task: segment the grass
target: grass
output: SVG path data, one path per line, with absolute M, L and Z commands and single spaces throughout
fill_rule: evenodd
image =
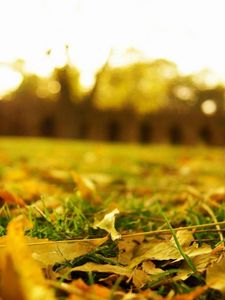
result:
M 121 211 L 116 220 L 116 229 L 123 234 L 129 234 L 169 228 L 175 240 L 177 247 L 195 274 L 196 270 L 188 256 L 183 253 L 175 234 L 174 228 L 182 226 L 189 226 L 213 223 L 212 216 L 202 207 L 202 203 L 207 203 L 218 222 L 225 220 L 225 194 L 224 187 L 225 170 L 223 163 L 225 158 L 223 149 L 200 147 L 195 148 L 162 146 L 153 145 L 149 146 L 128 145 L 120 144 L 114 145 L 99 143 L 36 139 L 1 139 L 0 148 L 0 189 L 5 189 L 24 199 L 28 205 L 28 214 L 33 227 L 25 232 L 29 236 L 54 240 L 92 238 L 105 236 L 105 231 L 92 227 L 96 214 L 112 209 L 116 207 Z M 114 264 L 112 258 L 118 254 L 117 243 L 111 241 L 87 255 L 66 263 L 71 267 L 77 266 L 87 262 L 105 263 Z M 195 284 L 187 282 L 165 283 L 165 278 L 176 272 L 176 268 L 167 271 L 164 275 L 153 280 L 150 286 L 162 295 L 166 295 L 172 287 L 178 293 L 183 293 L 191 290 Z M 75 171 L 80 174 L 89 178 L 95 185 L 97 195 L 103 200 L 97 204 L 82 197 L 77 191 L 77 187 L 71 176 L 71 171 Z M 23 213 L 23 209 L 16 208 L 6 204 L 1 208 L 0 223 L 0 235 L 5 235 L 8 222 L 19 213 Z M 195 239 L 201 245 L 207 238 L 207 243 L 214 247 L 221 242 L 217 231 L 196 230 L 194 234 Z M 91 273 L 86 276 L 87 282 L 97 282 L 99 274 Z M 202 296 L 198 299 L 214 299 L 210 295 L 216 292 L 209 291 L 206 296 Z M 115 289 L 124 284 L 120 278 L 116 285 Z M 65 265 L 56 265 L 55 270 L 61 269 Z M 221 225 L 220 229 L 224 231 L 225 225 Z M 195 278 L 199 283 L 201 285 L 201 279 Z

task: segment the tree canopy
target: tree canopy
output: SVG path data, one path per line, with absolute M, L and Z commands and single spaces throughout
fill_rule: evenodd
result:
M 23 76 L 23 80 L 21 84 L 8 98 L 33 99 L 39 99 L 60 101 L 77 103 L 81 101 L 88 101 L 100 109 L 114 109 L 129 108 L 141 113 L 154 111 L 167 105 L 173 106 L 174 104 L 179 102 L 183 105 L 189 104 L 194 105 L 198 103 L 198 97 L 197 92 L 211 90 L 209 96 L 213 98 L 215 93 L 215 99 L 219 88 L 220 92 L 225 88 L 216 81 L 213 73 L 208 70 L 203 70 L 199 73 L 187 75 L 181 75 L 175 63 L 164 59 L 151 60 L 153 61 L 146 60 L 134 61 L 130 64 L 119 66 L 112 66 L 109 59 L 99 71 L 96 76 L 96 80 L 94 85 L 88 92 L 83 90 L 80 81 L 80 74 L 77 68 L 69 63 L 62 67 L 55 69 L 49 77 L 45 78 L 30 74 L 26 74 L 21 68 L 18 70 Z

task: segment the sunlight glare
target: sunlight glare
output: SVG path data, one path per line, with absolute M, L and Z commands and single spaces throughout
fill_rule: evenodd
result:
M 163 58 L 174 61 L 183 73 L 196 72 L 205 67 L 211 68 L 224 75 L 225 65 L 224 57 L 225 43 L 221 43 L 221 38 L 224 34 L 225 20 L 223 14 L 224 0 L 218 0 L 216 5 L 210 0 L 201 1 L 191 0 L 173 0 L 169 1 L 161 0 L 122 0 L 94 0 L 68 0 L 64 1 L 48 0 L 22 0 L 18 1 L 12 0 L 0 2 L 0 62 L 8 60 L 12 62 L 19 58 L 24 59 L 27 72 L 31 72 L 45 77 L 49 75 L 55 66 L 61 66 L 69 61 L 81 71 L 81 83 L 86 87 L 92 86 L 94 75 L 104 63 L 111 48 L 123 51 L 130 48 L 138 49 L 149 59 Z M 65 44 L 71 45 L 68 57 L 65 51 Z M 51 55 L 46 55 L 47 49 L 52 49 Z M 126 65 L 127 57 L 121 57 Z M 204 14 L 200 13 L 204 4 Z M 3 88 L 4 81 L 0 84 Z
M 8 67 L 0 67 L 0 84 L 1 82 L 0 89 L 0 97 L 16 89 L 21 83 L 23 79 L 22 75 Z
M 95 81 L 95 76 L 90 72 L 81 72 L 80 77 L 80 83 L 85 90 L 87 90 L 92 87 Z

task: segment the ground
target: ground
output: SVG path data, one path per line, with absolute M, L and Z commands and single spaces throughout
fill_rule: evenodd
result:
M 146 146 L 67 141 L 63 140 L 25 139 L 0 139 L 0 196 L 1 204 L 0 227 L 0 250 L 2 254 L 0 262 L 1 299 L 72 299 L 174 299 L 223 299 L 225 266 L 223 233 L 225 229 L 225 183 L 225 169 L 223 165 L 225 154 L 223 148 L 155 146 Z M 11 292 L 8 286 L 14 286 L 15 293 Z

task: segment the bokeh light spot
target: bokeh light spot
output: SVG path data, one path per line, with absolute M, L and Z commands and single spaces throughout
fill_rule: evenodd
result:
M 201 106 L 202 112 L 207 115 L 213 115 L 217 110 L 217 106 L 214 100 L 210 99 L 209 99 L 205 101 L 204 101 Z
M 59 82 L 55 80 L 56 81 L 50 81 L 48 84 L 48 89 L 51 94 L 58 94 L 60 92 L 61 88 L 61 86 Z

